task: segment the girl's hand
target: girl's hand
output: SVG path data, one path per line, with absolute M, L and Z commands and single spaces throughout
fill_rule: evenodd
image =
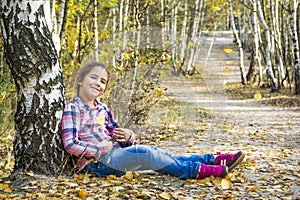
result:
M 124 128 L 115 128 L 114 131 L 114 137 L 116 140 L 116 141 L 120 142 L 124 142 L 128 141 L 131 137 L 132 133 L 132 130 Z

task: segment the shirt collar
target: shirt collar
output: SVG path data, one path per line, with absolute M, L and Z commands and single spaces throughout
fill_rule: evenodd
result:
M 79 96 L 75 96 L 74 99 L 74 101 L 80 105 L 81 106 L 87 109 L 91 110 L 98 109 L 99 105 L 99 102 L 96 98 L 94 102 L 95 107 L 93 108 L 92 108 L 88 105 L 82 101 L 82 100 Z

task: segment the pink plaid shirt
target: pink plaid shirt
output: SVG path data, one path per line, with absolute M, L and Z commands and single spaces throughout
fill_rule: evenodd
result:
M 118 127 L 117 122 L 113 119 L 111 111 L 107 107 L 104 103 L 99 102 L 95 101 L 96 106 L 93 108 L 91 108 L 87 105 L 77 96 L 70 102 L 66 104 L 63 114 L 62 121 L 62 138 L 65 150 L 76 157 L 75 167 L 79 170 L 83 169 L 88 163 L 94 160 L 99 160 L 103 154 L 107 154 L 108 152 L 106 142 L 111 140 L 113 134 L 113 129 Z M 133 134 L 129 141 L 125 142 L 114 142 L 114 148 L 120 148 L 132 145 L 134 141 L 134 136 Z

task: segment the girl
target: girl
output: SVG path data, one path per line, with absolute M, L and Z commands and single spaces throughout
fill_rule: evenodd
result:
M 124 175 L 126 171 L 149 170 L 153 170 L 159 173 L 175 176 L 182 179 L 195 178 L 200 179 L 211 176 L 224 178 L 228 172 L 238 165 L 244 159 L 244 154 L 240 151 L 235 154 L 219 154 L 216 158 L 211 154 L 197 155 L 198 154 L 186 155 L 182 154 L 176 155 L 170 153 L 152 146 L 140 145 L 134 145 L 135 135 L 131 129 L 119 128 L 110 111 L 104 103 L 98 101 L 98 97 L 105 91 L 109 78 L 109 74 L 104 63 L 92 62 L 84 65 L 78 72 L 75 86 L 77 91 L 77 96 L 70 102 L 65 107 L 62 120 L 62 137 L 65 150 L 75 157 L 75 169 L 101 176 L 106 176 L 112 174 L 119 176 Z

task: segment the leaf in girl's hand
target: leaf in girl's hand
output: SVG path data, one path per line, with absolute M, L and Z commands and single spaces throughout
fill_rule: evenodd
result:
M 105 115 L 101 114 L 97 117 L 96 118 L 96 123 L 97 123 L 101 126 L 103 126 L 105 123 Z

